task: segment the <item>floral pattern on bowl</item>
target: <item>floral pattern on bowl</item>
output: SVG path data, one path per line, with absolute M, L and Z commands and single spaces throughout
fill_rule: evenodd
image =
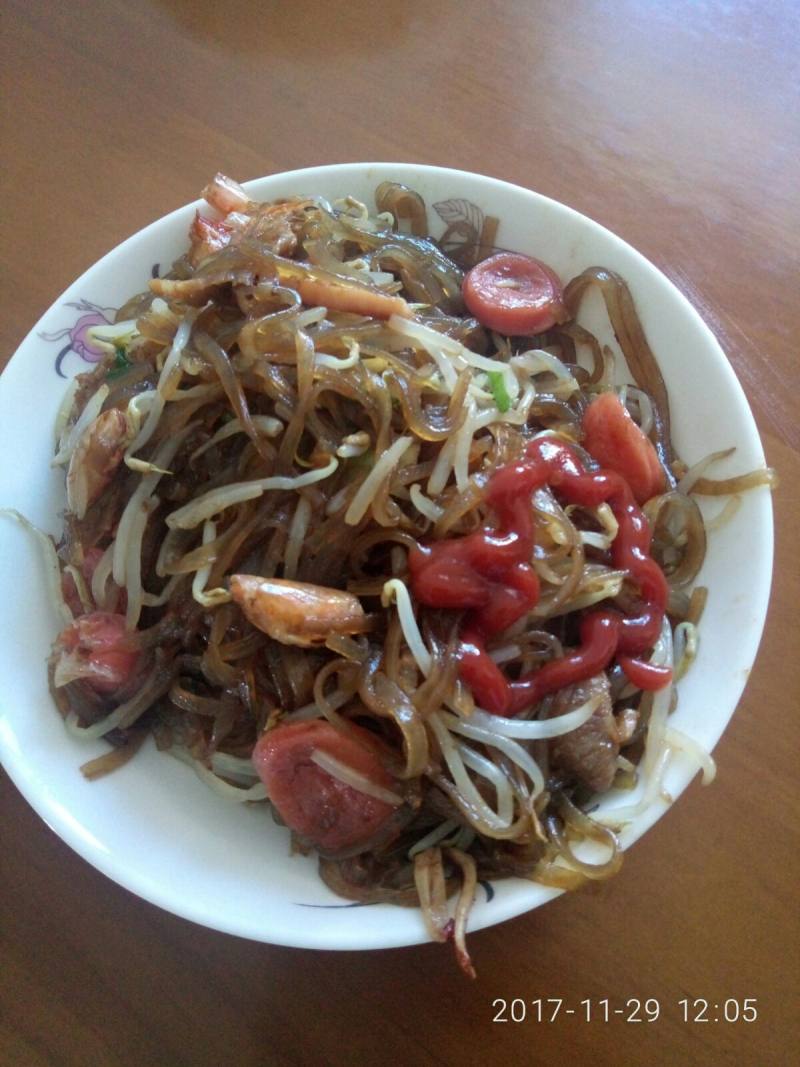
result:
M 61 378 L 67 377 L 62 368 L 65 358 L 72 352 L 86 363 L 97 364 L 107 352 L 93 341 L 89 332 L 93 327 L 112 324 L 118 308 L 110 307 L 102 307 L 85 299 L 75 302 L 67 302 L 63 306 L 77 310 L 79 314 L 72 324 L 51 332 L 40 331 L 38 335 L 42 340 L 50 342 L 68 340 L 55 357 L 54 369 Z

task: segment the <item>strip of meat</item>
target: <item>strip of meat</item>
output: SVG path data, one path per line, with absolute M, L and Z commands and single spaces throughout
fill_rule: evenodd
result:
M 616 772 L 616 760 L 619 753 L 620 738 L 612 708 L 608 678 L 605 673 L 600 673 L 584 681 L 560 690 L 555 697 L 549 717 L 560 716 L 582 705 L 595 696 L 601 696 L 601 704 L 587 721 L 575 730 L 553 740 L 550 745 L 550 758 L 555 767 L 578 780 L 596 792 L 604 792 L 610 788 Z

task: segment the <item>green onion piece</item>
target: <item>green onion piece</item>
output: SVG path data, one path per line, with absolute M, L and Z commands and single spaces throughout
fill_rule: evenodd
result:
M 118 344 L 115 348 L 115 354 L 113 362 L 106 376 L 106 380 L 112 380 L 119 377 L 127 371 L 132 365 L 127 356 L 126 348 Z
M 503 374 L 498 371 L 489 371 L 488 374 L 491 390 L 498 410 L 502 413 L 507 412 L 511 406 L 511 400 L 506 387 Z

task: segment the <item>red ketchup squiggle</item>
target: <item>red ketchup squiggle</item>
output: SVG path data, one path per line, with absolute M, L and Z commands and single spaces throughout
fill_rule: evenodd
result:
M 663 572 L 650 555 L 651 529 L 624 478 L 612 470 L 589 472 L 569 446 L 547 436 L 530 442 L 522 461 L 497 469 L 487 485 L 486 500 L 499 518 L 498 529 L 488 529 L 413 549 L 408 557 L 412 591 L 418 601 L 434 608 L 468 610 L 460 637 L 460 675 L 471 688 L 478 705 L 497 715 L 516 715 L 534 705 L 546 695 L 595 675 L 615 659 L 638 688 L 657 690 L 671 681 L 672 671 L 635 658 L 653 647 L 659 636 L 669 591 Z M 516 681 L 510 681 L 486 651 L 486 639 L 508 628 L 535 606 L 539 598 L 539 580 L 530 562 L 535 542 L 531 493 L 548 484 L 562 502 L 594 507 L 608 503 L 620 527 L 611 548 L 613 567 L 626 570 L 639 589 L 641 603 L 636 613 L 627 614 L 608 609 L 587 611 L 580 622 L 580 647 Z

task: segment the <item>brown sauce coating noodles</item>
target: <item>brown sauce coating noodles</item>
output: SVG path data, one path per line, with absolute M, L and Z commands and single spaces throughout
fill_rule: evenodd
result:
M 428 235 L 424 201 L 412 190 L 386 183 L 376 193 L 379 216 L 352 199 L 331 204 L 319 197 L 256 205 L 233 183 L 217 180 L 205 194 L 223 218 L 194 224 L 190 252 L 119 312 L 131 325 L 123 348 L 82 379 L 61 442 L 68 485 L 81 484 L 82 513 L 68 512 L 59 555 L 66 599 L 80 618 L 59 639 L 50 665 L 58 708 L 74 732 L 105 737 L 115 748 L 83 769 L 92 778 L 131 758 L 149 732 L 228 796 L 261 801 L 266 796 L 250 757 L 259 738 L 291 723 L 319 722 L 353 740 L 368 732 L 392 788 L 376 787 L 375 805 L 397 794 L 400 806 L 354 849 L 326 850 L 319 871 L 334 892 L 362 902 L 423 903 L 429 929 L 439 940 L 454 936 L 465 970 L 464 926 L 478 879 L 521 875 L 564 886 L 614 873 L 621 859 L 614 833 L 583 812 L 591 794 L 577 750 L 556 734 L 560 715 L 584 716 L 567 739 L 607 728 L 605 781 L 630 777 L 615 761 L 621 749 L 652 774 L 664 749 L 663 708 L 613 675 L 592 707 L 570 692 L 542 700 L 508 734 L 476 710 L 458 671 L 457 614 L 421 607 L 408 596 L 407 555 L 416 543 L 464 535 L 493 523 L 484 495 L 491 473 L 519 457 L 532 436 L 549 430 L 579 446 L 583 413 L 597 392 L 613 389 L 611 356 L 576 319 L 586 289 L 599 287 L 624 358 L 640 390 L 633 413 L 652 412 L 651 435 L 670 485 L 675 482 L 668 393 L 623 278 L 598 266 L 565 286 L 571 319 L 538 338 L 499 338 L 463 312 L 462 271 Z M 576 642 L 578 611 L 589 602 L 623 606 L 637 593 L 609 562 L 613 528 L 602 508 L 564 509 L 548 490 L 533 499 L 541 599 L 535 611 L 492 642 L 491 653 L 511 678 L 554 660 Z M 693 497 L 673 489 L 647 505 L 658 558 L 674 588 L 675 619 L 694 636 L 701 594 L 687 598 L 706 551 L 703 521 Z M 94 422 L 74 430 L 93 403 L 96 415 L 117 411 L 116 437 L 101 458 Z M 770 477 L 758 472 L 718 483 L 699 477 L 694 493 L 738 492 Z M 328 757 L 322 762 L 357 792 L 375 785 Z M 607 859 L 594 867 L 579 856 L 582 840 L 602 841 Z M 446 920 L 446 897 L 460 891 L 454 924 Z M 673 640 L 668 625 L 661 662 Z

